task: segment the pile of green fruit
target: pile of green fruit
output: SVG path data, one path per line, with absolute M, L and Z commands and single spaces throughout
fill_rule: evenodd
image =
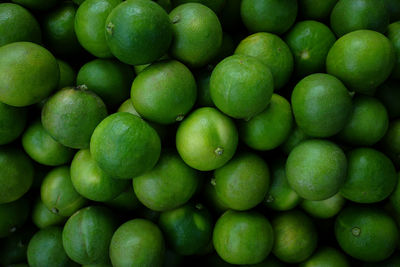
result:
M 400 157 L 400 0 L 16 0 L 0 2 L 0 267 L 151 267 L 298 266 L 303 267 L 400 266 L 400 185 L 399 181 Z

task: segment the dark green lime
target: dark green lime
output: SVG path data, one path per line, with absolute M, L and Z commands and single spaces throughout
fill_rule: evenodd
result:
M 299 7 L 299 14 L 301 18 L 321 21 L 325 21 L 329 19 L 332 10 L 338 1 L 339 0 L 326 0 L 322 1 L 318 0 L 300 0 L 298 1 Z
M 301 206 L 307 213 L 313 217 L 318 218 L 325 219 L 330 218 L 335 216 L 340 212 L 346 201 L 340 193 L 338 193 L 328 199 L 316 201 L 308 200 L 303 200 L 301 204 Z
M 60 71 L 60 77 L 58 85 L 58 89 L 61 89 L 70 86 L 74 86 L 76 82 L 76 72 L 74 68 L 66 62 L 62 60 L 58 59 L 57 60 Z
M 11 235 L 19 229 L 27 220 L 29 215 L 30 209 L 29 200 L 23 197 L 15 201 L 7 203 L 0 204 L 0 239 Z
M 27 118 L 27 108 L 21 108 L 10 106 L 6 104 L 0 102 L 0 145 L 8 144 L 13 141 L 20 136 L 24 129 L 26 124 Z
M 35 203 L 33 207 L 32 214 L 32 221 L 38 228 L 43 229 L 52 226 L 63 224 L 67 219 L 67 217 L 61 216 L 52 212 L 44 205 L 40 198 L 38 198 Z

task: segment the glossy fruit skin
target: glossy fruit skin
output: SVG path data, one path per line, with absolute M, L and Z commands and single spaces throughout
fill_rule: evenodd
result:
M 213 70 L 210 80 L 210 91 L 211 97 L 216 107 L 229 116 L 238 119 L 248 119 L 259 113 L 267 107 L 274 91 L 273 77 L 269 68 L 256 58 L 244 55 L 233 55 L 222 60 Z M 248 88 L 254 89 L 250 92 Z
M 334 33 L 325 24 L 311 20 L 297 22 L 285 36 L 285 41 L 289 47 L 293 54 L 294 60 L 294 72 L 297 77 L 304 77 L 311 74 L 316 73 L 324 72 L 325 68 L 325 63 L 328 52 L 336 40 Z
M 371 30 L 383 33 L 386 32 L 389 21 L 389 14 L 383 1 L 365 0 L 339 0 L 331 12 L 330 23 L 332 29 L 338 37 L 345 35 L 347 33 L 358 30 L 365 29 Z
M 35 203 L 33 207 L 32 214 L 32 221 L 38 228 L 43 229 L 52 226 L 54 226 L 62 224 L 67 220 L 67 217 L 61 216 L 54 213 L 49 210 L 43 203 L 40 198 L 38 198 Z
M 232 158 L 236 150 L 238 142 L 238 133 L 236 127 L 231 119 L 214 108 L 204 107 L 196 110 L 189 115 L 179 126 L 176 135 L 176 145 L 178 153 L 186 164 L 195 169 L 203 171 L 210 171 L 218 168 L 222 166 Z M 191 143 L 188 138 L 197 141 Z
M 131 89 L 131 99 L 136 110 L 142 117 L 151 121 L 162 124 L 171 124 L 177 121 L 181 121 L 186 114 L 190 111 L 196 101 L 197 93 L 197 88 L 195 79 L 190 70 L 184 65 L 178 61 L 174 60 L 168 60 L 155 63 L 143 70 L 134 80 Z
M 130 266 L 135 267 L 157 267 L 162 266 L 165 253 L 165 243 L 160 229 L 153 223 L 147 220 L 141 219 L 134 219 L 123 224 L 116 230 L 112 238 L 110 246 L 110 256 L 113 266 L 118 267 Z
M 79 194 L 88 199 L 101 202 L 112 200 L 120 194 L 129 184 L 128 180 L 114 179 L 104 172 L 97 164 L 91 155 L 89 149 L 85 150 L 81 150 L 76 153 L 70 167 L 71 180 L 74 187 Z
M 2 33 L 0 39 L 0 46 L 15 42 L 25 41 L 29 42 L 40 43 L 41 41 L 41 32 L 39 24 L 33 15 L 27 10 L 21 6 L 16 4 L 8 3 L 2 3 L 0 6 L 0 32 Z
M 309 258 L 305 261 L 306 262 L 301 263 L 299 267 L 318 267 L 322 266 L 327 267 L 349 267 L 351 266 L 345 254 L 336 249 L 332 247 L 323 247 L 319 249 Z
M 67 254 L 72 260 L 81 264 L 108 263 L 109 259 L 109 247 L 113 233 L 117 227 L 117 222 L 110 209 L 98 206 L 89 206 L 78 211 L 69 218 L 63 229 L 62 236 L 63 246 Z
M 84 48 L 93 55 L 99 58 L 111 58 L 113 56 L 107 44 L 104 29 L 107 17 L 116 6 L 123 2 L 120 0 L 86 0 L 81 4 L 76 12 L 74 27 L 78 41 L 82 46 Z
M 73 88 L 69 87 L 59 91 L 48 99 L 43 107 L 41 117 L 43 126 L 54 139 L 65 146 L 78 149 L 88 148 L 91 136 L 96 127 L 107 115 L 107 109 L 102 99 L 92 92 L 84 90 L 79 87 Z
M 156 60 L 166 53 L 172 40 L 172 26 L 167 14 L 161 7 L 152 1 L 142 0 L 136 0 L 134 1 L 125 1 L 114 8 L 107 18 L 105 25 L 106 35 L 106 40 L 112 54 L 121 61 L 127 64 L 134 65 L 138 65 L 150 63 Z
M 0 47 L 0 101 L 6 104 L 19 107 L 26 106 L 39 102 L 50 94 L 57 87 L 59 80 L 59 68 L 56 60 L 50 52 L 41 46 L 28 42 L 16 42 Z
M 202 249 L 204 249 L 210 241 L 212 237 L 213 223 L 211 216 L 207 209 L 200 204 L 194 205 L 190 203 L 179 208 L 161 213 L 159 220 L 160 228 L 163 232 L 167 242 L 173 249 L 175 251 L 181 255 L 190 255 L 198 253 Z
M 161 149 L 161 144 L 160 139 L 155 130 L 139 117 L 126 112 L 118 112 L 109 116 L 98 125 L 92 135 L 90 145 L 90 151 L 93 158 L 104 171 L 114 178 L 125 179 L 131 179 L 144 173 L 152 169 L 158 161 Z
M 319 73 L 310 75 L 301 80 L 295 87 L 292 93 L 291 100 L 294 116 L 297 124 L 307 135 L 315 137 L 328 137 L 336 134 L 345 126 L 352 109 L 351 97 L 343 83 L 332 75 Z
M 332 10 L 338 1 L 339 0 L 328 0 L 324 1 L 314 0 L 300 0 L 298 1 L 299 7 L 299 16 L 304 19 L 310 20 L 325 21 L 329 18 Z
M 270 223 L 264 216 L 259 213 L 252 211 L 242 212 L 238 211 L 228 210 L 218 219 L 214 228 L 213 237 L 213 244 L 219 256 L 225 261 L 231 264 L 255 264 L 264 260 L 270 254 L 274 240 L 274 234 Z
M 286 173 L 289 184 L 299 195 L 300 197 L 311 200 L 324 200 L 336 194 L 344 183 L 346 179 L 347 161 L 344 152 L 335 144 L 329 141 L 314 139 L 305 141 L 301 143 L 292 150 L 286 162 Z
M 395 63 L 395 50 L 389 39 L 380 33 L 369 30 L 358 30 L 347 34 L 338 39 L 329 51 L 326 61 L 326 65 L 327 73 L 335 76 L 343 82 L 349 90 L 364 94 L 373 94 L 378 86 L 382 84 L 390 75 Z
M 268 165 L 266 163 L 262 158 L 252 153 L 242 153 L 237 155 L 222 167 L 217 169 L 214 171 L 215 183 L 215 188 L 218 198 L 231 209 L 244 211 L 252 208 L 259 204 L 264 198 L 269 188 L 270 177 Z
M 272 251 L 275 256 L 282 261 L 288 263 L 298 263 L 303 261 L 312 255 L 317 246 L 317 242 L 318 238 L 316 230 L 312 220 L 302 212 L 297 210 L 289 211 L 276 215 L 271 221 L 272 227 L 274 232 L 275 238 L 274 246 Z
M 70 171 L 69 167 L 65 166 L 61 166 L 54 169 L 49 172 L 46 176 L 42 183 L 41 188 L 41 199 L 44 205 L 52 212 L 59 215 L 68 217 L 84 206 L 86 201 L 74 188 L 71 181 L 70 175 Z
M 4 203 L 8 203 L 14 201 L 18 199 L 26 193 L 30 188 L 33 182 L 34 170 L 32 162 L 22 151 L 23 150 L 11 147 L 0 147 L 0 204 Z
M 392 80 L 387 80 L 386 82 L 379 87 L 377 91 L 375 96 L 382 102 L 387 110 L 390 119 L 398 117 L 400 117 L 400 106 L 397 104 L 400 100 L 400 91 L 399 89 L 400 87 L 396 81 Z
M 222 28 L 217 16 L 210 8 L 198 3 L 187 3 L 177 7 L 170 12 L 169 17 L 172 23 L 173 39 L 171 44 L 170 51 L 173 57 L 191 67 L 200 67 L 210 62 L 218 53 L 222 42 L 223 35 Z
M 27 119 L 27 109 L 10 106 L 6 104 L 0 102 L 0 145 L 8 144 L 18 138 L 23 131 L 25 127 Z
M 371 148 L 358 148 L 351 151 L 347 154 L 348 162 L 348 170 L 346 182 L 345 182 L 340 191 L 345 198 L 358 203 L 373 203 L 378 202 L 388 197 L 395 187 L 397 183 L 397 176 L 395 168 L 390 159 L 381 152 Z
M 340 193 L 338 193 L 333 196 L 327 199 L 318 201 L 304 200 L 302 201 L 301 206 L 307 213 L 313 217 L 318 218 L 325 219 L 333 217 L 340 212 L 346 201 L 345 198 L 342 197 Z
M 249 31 L 254 32 L 268 32 L 278 34 L 282 34 L 290 28 L 295 21 L 297 15 L 298 7 L 297 1 L 293 0 L 243 0 L 241 4 L 241 16 L 243 22 Z
M 242 40 L 237 47 L 234 54 L 241 54 L 251 56 L 256 58 L 269 67 L 273 77 L 275 90 L 282 88 L 288 81 L 293 71 L 293 56 L 287 44 L 278 36 L 274 34 L 264 32 L 260 32 L 251 35 Z
M 374 262 L 381 261 L 389 257 L 396 248 L 398 243 L 398 230 L 394 220 L 383 211 L 373 207 L 361 206 L 350 206 L 341 211 L 341 212 L 336 219 L 335 226 L 335 232 L 336 238 L 340 246 L 346 253 L 355 258 L 367 262 Z
M 60 73 L 60 77 L 57 89 L 62 89 L 69 86 L 74 86 L 76 82 L 76 72 L 74 68 L 66 62 L 59 59 L 57 59 L 57 60 L 59 67 Z
M 186 165 L 176 152 L 166 151 L 161 154 L 158 164 L 151 170 L 139 176 L 134 177 L 133 182 L 133 187 L 136 195 L 140 202 L 149 208 L 155 211 L 164 211 L 176 208 L 186 203 L 191 198 L 198 188 L 200 184 L 200 173 Z
M 0 239 L 11 235 L 18 229 L 22 227 L 27 220 L 29 215 L 30 209 L 29 200 L 24 197 L 12 202 L 0 204 L 0 216 L 1 220 L 0 225 Z
M 396 56 L 395 66 L 392 73 L 391 77 L 395 79 L 400 80 L 400 23 L 399 21 L 389 25 L 388 30 L 386 34 L 389 39 L 392 43 L 394 47 Z

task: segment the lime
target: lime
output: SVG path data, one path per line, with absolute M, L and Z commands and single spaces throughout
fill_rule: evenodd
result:
M 46 176 L 42 183 L 41 188 L 41 199 L 43 203 L 51 212 L 61 216 L 67 216 L 67 217 L 71 215 L 85 205 L 86 201 L 74 188 L 71 181 L 70 174 L 70 169 L 66 166 L 63 166 L 52 169 Z
M 8 144 L 13 141 L 20 136 L 24 129 L 26 124 L 27 118 L 27 108 L 21 108 L 10 106 L 6 104 L 0 102 L 0 145 Z
M 123 1 L 121 0 L 86 0 L 81 4 L 76 12 L 74 26 L 74 31 L 75 29 L 77 39 L 82 46 L 84 48 L 93 55 L 100 58 L 109 58 L 113 56 L 107 44 L 106 39 L 104 26 L 108 16 L 115 7 Z
M 242 212 L 230 210 L 226 212 L 218 219 L 214 228 L 213 237 L 213 242 L 215 249 L 220 257 L 225 261 L 232 264 L 254 264 L 259 263 L 267 257 L 271 251 L 274 240 L 274 234 L 270 223 L 264 216 L 259 213 L 252 211 Z
M 357 203 L 373 203 L 378 202 L 388 197 L 395 187 L 398 179 L 394 165 L 389 158 L 379 151 L 371 148 L 358 148 L 353 150 L 352 150 L 347 154 L 348 162 L 348 169 L 346 182 L 345 182 L 340 191 L 345 198 Z
M 0 204 L 0 239 L 11 235 L 18 229 L 24 225 L 28 218 L 30 210 L 29 200 L 23 197 L 15 201 L 7 203 Z
M 8 267 L 14 267 L 13 263 L 26 261 L 26 256 L 27 248 L 29 241 L 33 235 L 37 231 L 33 227 L 27 226 L 9 236 L 9 237 L 2 239 L 2 242 L 0 246 L 0 263 Z M 28 265 L 25 266 L 28 267 Z
M 52 226 L 63 224 L 67 219 L 67 217 L 61 216 L 50 211 L 43 203 L 40 198 L 38 198 L 35 203 L 33 207 L 32 214 L 32 221 L 38 228 L 43 229 Z
M 390 196 L 389 199 L 389 201 L 396 213 L 400 213 L 400 183 L 397 182 L 397 184 L 394 190 Z M 398 181 L 400 177 L 400 173 L 398 173 L 397 178 L 398 176 Z
M 335 232 L 336 238 L 341 248 L 349 255 L 357 259 L 368 262 L 374 262 L 386 259 L 394 252 L 397 246 L 399 233 L 395 221 L 381 209 L 365 206 L 351 206 L 344 209 L 338 216 L 335 223 Z
M 28 191 L 32 185 L 34 173 L 34 169 L 31 160 L 20 149 L 9 147 L 0 147 L 0 204 L 14 201 L 18 199 Z
M 128 180 L 114 179 L 104 172 L 97 164 L 91 156 L 89 149 L 85 149 L 76 153 L 70 167 L 71 180 L 75 189 L 79 194 L 88 199 L 102 202 L 111 200 L 118 196 L 129 184 Z
M 398 104 L 400 100 L 400 85 L 395 81 L 391 80 L 387 80 L 386 82 L 379 87 L 377 91 L 376 96 L 382 103 L 386 107 L 389 117 L 389 118 L 393 118 L 400 117 L 400 105 L 398 105 Z
M 292 126 L 292 130 L 285 142 L 281 145 L 281 147 L 284 153 L 288 155 L 294 148 L 295 147 L 303 141 L 304 141 L 311 138 L 311 137 L 305 134 L 303 130 L 296 125 L 293 128 Z
M 202 189 L 203 193 L 203 198 L 205 202 L 206 200 L 207 207 L 209 207 L 218 215 L 220 215 L 228 209 L 227 205 L 224 203 L 222 201 L 218 196 L 216 190 L 215 183 L 216 185 L 214 177 L 204 183 L 204 185 Z
M 400 257 L 399 253 L 396 253 L 396 252 L 392 254 L 392 256 L 387 259 L 383 261 L 376 262 L 372 262 L 364 263 L 364 267 L 395 267 L 400 265 Z
M 392 73 L 392 77 L 396 79 L 400 79 L 400 21 L 399 21 L 389 25 L 387 35 L 389 39 L 392 43 L 394 47 L 396 55 L 395 67 Z
M 264 32 L 260 32 L 251 35 L 242 40 L 237 47 L 234 54 L 241 54 L 255 57 L 268 66 L 273 76 L 274 84 L 276 90 L 281 88 L 288 82 L 293 70 L 293 56 L 287 44 L 278 36 L 274 34 Z
M 42 47 L 33 43 L 25 42 L 16 42 L 0 47 L 0 101 L 6 104 L 14 106 L 27 106 L 38 102 L 45 98 L 57 87 L 59 80 L 59 69 L 57 61 L 49 51 Z
M 140 118 L 127 112 L 118 112 L 109 116 L 98 125 L 92 135 L 90 145 L 90 151 L 93 158 L 104 171 L 113 178 L 128 179 L 138 176 L 152 169 L 158 161 L 161 149 L 160 139 L 155 130 Z
M 302 212 L 297 210 L 280 213 L 274 217 L 271 222 L 274 233 L 275 239 L 274 245 L 272 251 L 277 258 L 288 263 L 298 263 L 303 261 L 310 257 L 316 248 L 318 237 L 315 227 L 311 219 Z
M 231 0 L 172 0 L 172 2 L 174 6 L 178 6 L 187 3 L 199 3 L 204 5 L 208 7 L 214 11 L 215 13 L 219 13 L 225 6 L 227 1 L 228 2 Z
M 325 219 L 333 217 L 340 212 L 346 201 L 339 192 L 333 196 L 327 199 L 323 200 L 315 201 L 309 200 L 305 200 L 301 203 L 301 207 L 310 215 L 313 217 L 318 218 Z
M 133 182 L 133 187 L 136 195 L 140 202 L 150 209 L 157 211 L 163 211 L 176 208 L 186 203 L 193 195 L 199 186 L 200 180 L 200 173 L 186 165 L 176 152 L 166 151 L 161 154 L 158 164 L 151 170 L 139 176 L 134 177 Z
M 212 60 L 218 54 L 222 41 L 223 35 L 221 25 L 215 13 L 208 7 L 198 3 L 187 3 L 177 7 L 170 12 L 169 17 L 172 23 L 173 35 L 173 39 L 170 50 L 173 57 L 192 67 L 199 67 L 203 66 Z
M 214 103 L 221 111 L 230 116 L 237 119 L 241 118 L 248 119 L 259 113 L 267 107 L 272 95 L 274 88 L 273 77 L 269 68 L 256 58 L 244 55 L 234 55 L 223 59 L 215 68 L 212 73 L 210 81 L 210 89 L 211 97 Z
M 73 86 L 75 85 L 76 77 L 76 71 L 66 62 L 59 59 L 57 59 L 58 64 L 60 72 L 60 77 L 57 89 L 61 89 L 68 86 Z
M 131 98 L 136 111 L 144 118 L 157 123 L 164 124 L 169 124 L 182 120 L 185 115 L 190 111 L 196 100 L 197 91 L 195 79 L 189 69 L 181 63 L 175 60 L 168 60 L 155 63 L 149 66 L 138 75 L 133 82 L 131 89 Z
M 400 4 L 398 1 L 394 0 L 384 0 L 385 5 L 389 13 L 391 23 L 392 22 L 394 22 L 400 20 Z
M 105 202 L 106 205 L 114 209 L 120 210 L 123 211 L 132 211 L 138 209 L 141 205 L 136 195 L 135 194 L 132 186 L 128 186 L 125 190 L 116 197 L 113 199 Z
M 112 54 L 122 62 L 133 65 L 137 65 L 150 63 L 156 60 L 166 53 L 172 41 L 172 26 L 167 14 L 162 7 L 152 1 L 144 0 L 135 0 L 131 1 L 125 1 L 118 5 L 112 10 L 107 19 L 105 24 L 107 44 Z
M 335 144 L 326 140 L 318 140 L 314 139 L 305 141 L 298 145 L 290 153 L 286 163 L 286 173 L 289 184 L 302 198 L 310 200 L 324 200 L 336 194 L 345 181 L 346 177 L 347 161 L 344 152 Z
M 208 70 L 204 71 L 204 70 L 199 72 L 195 75 L 197 84 L 197 90 L 198 88 L 197 95 L 197 106 L 202 107 L 213 107 L 215 106 L 211 98 L 210 91 L 210 82 L 211 74 L 212 72 Z
M 378 86 L 384 82 L 391 73 L 395 63 L 395 51 L 389 39 L 377 32 L 369 30 L 359 30 L 347 34 L 337 40 L 330 50 L 328 54 L 326 62 L 327 72 L 337 77 L 350 89 L 360 93 L 373 94 Z
M 391 157 L 394 163 L 397 164 L 399 163 L 400 155 L 400 120 L 396 119 L 391 122 L 390 123 L 388 130 L 382 140 L 382 146 L 386 154 L 390 157 Z
M 236 150 L 238 142 L 238 132 L 232 120 L 214 108 L 204 107 L 196 110 L 189 115 L 179 126 L 176 135 L 176 146 L 179 153 L 185 163 L 191 167 L 203 171 L 209 171 L 214 170 L 222 166 L 232 158 Z
M 324 72 L 325 68 L 325 63 L 328 52 L 336 40 L 336 38 L 332 31 L 324 24 L 313 20 L 306 21 L 302 21 L 295 24 L 285 37 L 286 42 L 293 54 L 294 58 L 294 72 L 296 76 L 301 78 L 314 73 Z M 325 3 L 330 1 L 321 1 Z
M 306 262 L 301 263 L 299 267 L 322 267 L 320 266 L 329 267 L 349 267 L 351 266 L 347 258 L 343 253 L 336 249 L 332 247 L 322 247 L 317 250 L 312 256 L 305 261 Z
M 328 74 L 317 73 L 308 76 L 301 80 L 295 87 L 292 93 L 291 100 L 295 119 L 297 124 L 307 135 L 315 137 L 327 137 L 335 135 L 345 126 L 352 109 L 351 97 L 348 91 L 341 81 L 333 76 Z
M 323 1 L 317 0 L 300 0 L 298 1 L 299 7 L 299 12 L 300 17 L 304 19 L 311 20 L 325 21 L 330 18 L 329 17 L 331 13 L 332 10 L 338 1 L 339 0 L 327 0 Z
M 123 267 L 127 266 L 134 267 L 140 266 L 141 267 L 153 267 L 162 266 L 165 253 L 165 246 L 162 234 L 159 228 L 153 223 L 147 220 L 139 219 L 134 219 L 123 224 L 116 230 L 112 238 L 110 246 L 110 256 L 113 267 Z

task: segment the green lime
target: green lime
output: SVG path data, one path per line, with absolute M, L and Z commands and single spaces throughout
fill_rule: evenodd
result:
M 318 73 L 309 75 L 300 81 L 295 87 L 292 93 L 291 99 L 294 116 L 297 124 L 307 135 L 315 137 L 329 137 L 338 133 L 345 125 L 351 113 L 352 107 L 351 97 L 348 91 L 341 81 L 333 76 L 328 74 Z
M 199 72 L 195 75 L 197 84 L 197 106 L 202 107 L 213 107 L 215 106 L 211 98 L 210 89 L 210 82 L 211 74 L 212 72 L 208 70 L 204 70 Z
M 133 65 L 138 65 L 150 63 L 156 60 L 166 53 L 172 41 L 172 26 L 168 15 L 161 6 L 152 1 L 144 0 L 134 0 L 130 1 L 125 1 L 118 5 L 112 10 L 107 19 L 105 24 L 107 44 L 112 54 L 122 62 Z
M 223 59 L 215 68 L 212 73 L 210 81 L 210 91 L 211 97 L 214 103 L 221 111 L 230 116 L 237 119 L 241 118 L 248 119 L 259 113 L 267 107 L 273 93 L 274 89 L 273 77 L 269 68 L 256 58 L 244 55 L 234 55 Z
M 216 13 L 218 13 L 225 7 L 226 3 L 230 1 L 231 0 L 173 0 L 171 1 L 175 7 L 186 3 L 199 3 L 204 5 L 211 9 Z
M 32 221 L 38 228 L 43 229 L 52 226 L 63 224 L 67 219 L 67 217 L 61 216 L 50 211 L 43 203 L 40 198 L 38 198 L 35 203 L 33 207 L 32 214 Z
M 37 231 L 33 227 L 27 226 L 12 234 L 6 238 L 2 239 L 2 243 L 0 245 L 0 264 L 9 267 L 14 267 L 13 263 L 23 262 L 26 261 L 27 254 L 27 248 L 29 241 L 33 235 Z M 25 266 L 28 267 L 28 265 Z
M 230 208 L 237 210 L 247 210 L 252 208 L 259 204 L 264 198 L 269 188 L 270 177 L 268 165 L 266 163 L 262 158 L 252 153 L 240 153 L 223 166 L 214 171 L 215 183 L 215 188 L 218 198 Z
M 62 166 L 52 169 L 46 176 L 42 183 L 40 191 L 41 191 L 41 199 L 43 203 L 51 212 L 61 216 L 65 216 L 67 217 L 71 215 L 85 205 L 86 201 L 74 188 L 70 176 L 70 168 L 66 166 Z
M 264 204 L 269 208 L 275 210 L 283 211 L 292 209 L 298 205 L 301 201 L 301 199 L 297 193 L 290 187 L 286 176 L 285 165 L 286 161 L 282 158 L 279 158 L 272 162 L 271 167 L 271 182 L 267 193 L 264 200 Z
M 269 104 L 265 110 L 246 121 L 241 121 L 239 124 L 239 135 L 246 145 L 257 150 L 271 150 L 282 144 L 288 137 L 291 132 L 293 124 L 293 118 L 290 103 L 283 97 L 277 94 L 273 94 Z
M 213 222 L 211 216 L 206 208 L 200 204 L 194 205 L 188 204 L 173 210 L 162 212 L 159 218 L 159 223 L 160 227 L 163 232 L 167 242 L 173 249 L 173 250 L 182 255 L 191 255 L 197 253 L 202 249 L 207 246 L 210 241 L 212 236 Z
M 322 1 L 318 0 L 300 0 L 298 1 L 299 7 L 299 13 L 300 17 L 304 19 L 311 20 L 325 21 L 329 19 L 332 10 L 338 1 L 339 0 L 326 0 Z
M 81 150 L 76 153 L 70 167 L 71 180 L 74 187 L 77 192 L 84 197 L 91 200 L 102 202 L 111 200 L 118 196 L 129 184 L 129 180 L 115 179 L 111 177 L 100 168 L 91 156 L 89 149 Z
M 241 54 L 251 56 L 256 58 L 269 67 L 273 77 L 275 89 L 280 89 L 288 82 L 293 70 L 293 56 L 287 44 L 278 36 L 274 34 L 264 32 L 260 32 L 251 35 L 242 40 L 237 47 L 234 54 Z
M 388 156 L 392 158 L 393 162 L 398 165 L 400 158 L 400 120 L 398 119 L 397 119 L 390 122 L 389 127 L 385 135 L 382 140 L 382 146 L 384 150 L 384 151 Z
M 128 179 L 141 175 L 154 167 L 158 160 L 161 149 L 161 144 L 160 139 L 155 130 L 139 117 L 126 112 L 117 112 L 104 119 L 96 128 L 91 138 L 90 147 L 91 154 L 101 169 L 102 169 L 113 178 Z
M 335 216 L 340 212 L 346 201 L 339 192 L 333 196 L 327 199 L 323 200 L 316 201 L 310 200 L 305 200 L 301 203 L 301 207 L 310 215 L 313 217 L 318 218 L 325 219 L 330 218 Z
M 295 124 L 293 128 L 292 126 L 292 130 L 285 142 L 281 145 L 281 147 L 284 153 L 288 155 L 294 148 L 295 147 L 303 141 L 304 141 L 311 138 L 311 137 L 305 134 L 303 130 L 296 125 Z
M 62 240 L 65 251 L 70 258 L 74 261 L 81 264 L 107 263 L 109 260 L 109 247 L 112 236 L 117 227 L 117 223 L 111 211 L 106 208 L 98 206 L 89 206 L 78 211 L 69 218 L 65 224 L 62 234 Z
M 116 197 L 113 199 L 105 202 L 106 205 L 114 209 L 120 210 L 123 211 L 132 211 L 138 209 L 141 205 L 134 191 L 132 186 L 128 186 L 125 190 Z
M 392 73 L 392 77 L 396 79 L 400 79 L 400 21 L 399 21 L 389 25 L 387 35 L 389 39 L 392 43 L 394 47 L 396 55 L 396 57 L 395 66 Z
M 347 179 L 340 191 L 345 198 L 357 203 L 374 203 L 386 199 L 394 189 L 398 180 L 395 167 L 389 158 L 379 151 L 371 148 L 358 148 L 351 151 L 347 154 L 348 164 Z
M 367 206 L 351 206 L 346 208 L 337 216 L 335 224 L 335 232 L 336 238 L 341 248 L 349 255 L 357 259 L 368 262 L 372 262 L 381 261 L 388 258 L 395 250 L 398 244 L 398 237 L 399 233 L 395 221 L 381 209 Z
M 41 43 L 41 32 L 39 24 L 33 15 L 27 10 L 21 6 L 16 4 L 8 3 L 1 3 L 0 6 L 0 46 L 11 43 L 15 42 L 26 41 L 37 43 Z
M 389 22 L 389 13 L 385 6 L 384 1 L 368 0 L 339 0 L 331 12 L 330 21 L 331 27 L 338 37 L 357 30 L 366 29 L 383 33 L 386 32 Z
M 299 267 L 349 267 L 351 266 L 347 258 L 343 253 L 336 249 L 332 247 L 322 247 L 317 250 L 313 255 L 304 262 L 299 265 Z
M 15 201 L 7 203 L 0 204 L 0 239 L 11 235 L 18 229 L 24 225 L 28 218 L 30 210 L 29 200 L 23 197 Z
M 380 33 L 369 30 L 359 30 L 347 34 L 337 40 L 330 50 L 327 57 L 326 62 L 327 72 L 337 77 L 350 89 L 358 93 L 373 94 L 378 86 L 382 84 L 388 77 L 391 73 L 395 63 L 395 51 L 389 39 Z
M 391 23 L 392 22 L 394 22 L 400 20 L 400 2 L 396 0 L 384 0 L 385 5 L 389 13 Z
M 385 106 L 389 116 L 389 118 L 395 118 L 400 117 L 400 105 L 397 104 L 400 102 L 400 87 L 399 83 L 393 80 L 387 80 L 386 82 L 379 87 L 377 91 L 376 96 L 382 103 Z
M 389 122 L 388 114 L 384 105 L 377 99 L 373 97 L 359 95 L 353 98 L 353 109 L 347 119 L 347 121 L 344 127 L 338 135 L 339 139 L 349 144 L 361 146 L 370 146 L 378 142 L 385 134 L 388 128 Z
M 58 65 L 59 65 L 60 75 L 59 83 L 57 88 L 60 89 L 70 86 L 74 86 L 75 85 L 76 77 L 76 73 L 75 69 L 73 69 L 71 65 L 70 65 L 66 62 L 59 59 L 57 59 Z
M 290 153 L 286 163 L 286 173 L 289 184 L 302 198 L 310 200 L 324 200 L 336 194 L 344 183 L 346 179 L 347 161 L 344 152 L 335 144 L 326 140 L 319 140 L 315 139 L 305 141 L 296 146 Z
M 271 222 L 274 233 L 275 239 L 274 245 L 272 251 L 277 258 L 288 263 L 298 263 L 303 261 L 310 257 L 316 248 L 318 238 L 316 230 L 312 220 L 302 212 L 297 210 L 280 213 L 273 218 Z
M 49 134 L 43 127 L 40 121 L 36 120 L 27 128 L 22 137 L 22 145 L 25 151 L 32 159 L 41 164 L 51 166 L 56 166 L 68 163 L 72 158 L 75 152 L 76 151 L 61 144 L 52 138 Z
M 178 61 L 174 60 L 168 60 L 155 63 L 149 66 L 138 75 L 133 82 L 131 89 L 131 98 L 136 111 L 144 118 L 157 123 L 164 124 L 170 124 L 183 119 L 186 114 L 190 111 L 196 100 L 197 93 L 196 82 L 190 70 L 184 65 Z
M 186 165 L 176 152 L 166 151 L 161 154 L 158 164 L 151 170 L 139 176 L 135 176 L 133 180 L 133 187 L 136 195 L 140 202 L 150 209 L 157 211 L 164 211 L 176 208 L 186 203 L 191 198 L 198 188 L 200 181 L 200 173 Z
M 294 23 L 297 15 L 298 8 L 298 4 L 296 0 L 242 0 L 241 7 L 241 16 L 243 22 L 249 31 L 254 32 L 268 32 L 278 34 L 282 34 L 288 30 Z
M 208 208 L 209 206 L 217 215 L 221 215 L 224 212 L 229 209 L 227 205 L 218 197 L 216 190 L 215 184 L 215 179 L 213 178 L 204 183 L 204 185 L 202 189 L 204 202 L 205 200 Z
M 196 110 L 189 115 L 179 126 L 176 135 L 176 146 L 179 153 L 185 163 L 191 167 L 203 171 L 209 171 L 214 170 L 222 166 L 232 158 L 236 150 L 238 142 L 238 133 L 234 123 L 231 119 L 214 108 L 204 107 Z
M 334 33 L 325 24 L 311 20 L 303 21 L 296 23 L 286 35 L 285 40 L 293 54 L 294 58 L 294 72 L 296 76 L 301 78 L 314 73 L 324 72 L 325 68 L 325 63 L 328 52 L 336 40 Z M 319 1 L 324 3 L 330 1 Z
M 18 199 L 26 193 L 30 188 L 32 184 L 33 180 L 34 172 L 34 168 L 31 160 L 25 155 L 21 149 L 14 148 L 10 147 L 0 147 L 0 204 L 14 201 Z
M 77 84 L 80 85 L 85 86 L 102 98 L 109 108 L 114 109 L 129 97 L 130 88 L 133 80 L 134 74 L 131 67 L 116 60 L 106 59 L 96 59 L 89 62 L 82 66 L 77 75 Z
M 162 233 L 158 227 L 153 223 L 147 220 L 141 219 L 134 219 L 123 224 L 116 230 L 112 238 L 110 246 L 110 256 L 113 267 L 123 267 L 127 266 L 134 267 L 155 267 L 162 266 L 165 253 L 165 245 Z
M 42 47 L 33 43 L 25 42 L 16 42 L 0 47 L 0 101 L 6 104 L 14 106 L 27 106 L 38 102 L 45 98 L 57 87 L 59 80 L 59 69 L 57 61 L 49 51 Z
M 215 249 L 220 257 L 225 261 L 232 264 L 254 264 L 262 262 L 270 254 L 274 241 L 274 233 L 270 223 L 264 216 L 259 213 L 252 211 L 242 212 L 238 211 L 228 210 L 217 221 L 214 228 L 213 237 L 213 242 Z
M 375 262 L 370 262 L 364 263 L 363 267 L 395 267 L 400 266 L 400 254 L 395 252 L 387 259 L 383 261 Z
M 389 198 L 389 201 L 392 206 L 392 207 L 396 213 L 399 213 L 400 211 L 400 184 L 398 181 L 400 177 L 400 173 L 398 173 L 397 176 L 397 184 L 395 188 L 391 194 Z
M 54 139 L 63 145 L 68 147 L 80 149 L 88 148 L 91 136 L 96 127 L 107 115 L 107 110 L 105 105 L 101 98 L 94 93 L 80 86 L 76 87 L 69 87 L 59 91 L 48 99 L 43 107 L 41 116 L 43 126 Z
M 27 108 L 21 108 L 10 106 L 1 102 L 0 103 L 0 145 L 8 144 L 16 139 L 20 136 L 24 129 L 26 124 L 27 118 Z
M 170 48 L 170 52 L 173 57 L 192 67 L 199 67 L 203 66 L 212 60 L 218 54 L 222 41 L 223 35 L 221 25 L 216 14 L 208 7 L 198 3 L 187 3 L 177 7 L 170 12 L 169 17 L 172 23 L 173 35 L 173 40 Z
M 84 48 L 93 55 L 100 58 L 109 58 L 113 56 L 107 44 L 104 26 L 108 16 L 114 8 L 122 2 L 122 0 L 86 0 L 81 4 L 76 12 L 74 26 L 74 31 L 75 29 L 77 39 L 82 46 Z

